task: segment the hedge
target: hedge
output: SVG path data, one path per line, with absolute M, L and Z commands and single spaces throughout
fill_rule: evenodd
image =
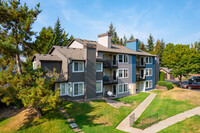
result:
M 158 81 L 157 84 L 161 86 L 166 86 L 168 90 L 172 89 L 173 88 L 173 84 L 171 82 L 163 81 Z
M 165 81 L 165 73 L 164 72 L 160 72 L 160 81 Z

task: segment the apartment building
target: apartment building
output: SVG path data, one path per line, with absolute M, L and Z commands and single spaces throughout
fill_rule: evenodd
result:
M 55 83 L 55 89 L 60 87 L 60 93 L 61 99 L 73 100 L 77 100 L 86 99 L 86 100 L 99 98 L 102 97 L 109 97 L 108 93 L 115 97 L 121 97 L 126 96 L 140 92 L 149 90 L 154 89 L 159 76 L 159 64 L 158 59 L 156 56 L 140 50 L 138 48 L 138 39 L 128 40 L 126 46 L 116 45 L 111 44 L 111 36 L 109 33 L 106 33 L 98 35 L 98 42 L 89 40 L 77 39 L 78 38 L 73 39 L 67 47 L 57 46 L 53 46 L 48 54 L 35 54 L 32 59 L 33 65 L 34 70 L 40 65 L 45 71 L 50 72 L 55 68 L 57 73 L 59 74 L 59 77 Z

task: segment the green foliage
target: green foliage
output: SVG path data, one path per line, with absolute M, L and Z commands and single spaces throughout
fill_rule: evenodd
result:
M 161 86 L 166 86 L 168 90 L 172 89 L 173 88 L 173 84 L 171 82 L 163 81 L 158 81 L 157 84 Z
M 165 73 L 164 72 L 160 72 L 160 81 L 165 81 Z
M 37 110 L 39 118 L 42 114 L 42 109 L 48 107 L 53 108 L 57 107 L 58 104 L 60 100 L 59 99 L 60 94 L 58 89 L 54 91 L 52 90 L 53 88 L 54 83 L 57 78 L 55 71 L 55 69 L 53 73 L 47 75 L 47 74 L 43 72 L 41 68 L 39 68 L 36 70 L 32 70 L 32 68 L 27 68 L 27 71 L 20 76 L 19 79 L 17 86 L 19 89 L 19 97 L 24 105 L 24 106 L 28 107 L 30 106 L 36 109 L 36 112 Z
M 200 53 L 200 40 L 198 43 L 197 40 L 194 44 L 194 48 Z
M 139 41 L 138 44 L 139 42 L 138 46 L 139 44 L 139 49 L 143 51 L 147 51 L 145 44 L 143 42 Z
M 184 76 L 188 76 L 189 73 L 195 73 L 199 71 L 200 67 L 200 54 L 193 48 L 189 48 L 189 45 L 184 45 L 180 44 L 174 45 L 170 43 L 166 45 L 166 47 L 162 57 L 162 62 L 164 66 L 169 68 L 172 69 L 172 72 L 171 72 L 174 77 L 178 77 L 179 79 L 179 84 L 181 84 L 182 77 Z
M 40 53 L 47 54 L 54 44 L 55 44 L 56 38 L 54 34 L 54 32 L 52 28 L 50 27 L 46 28 L 44 26 L 40 32 L 39 31 L 39 36 L 36 37 L 36 39 L 35 44 L 36 42 L 38 49 L 37 47 L 37 52 Z
M 162 57 L 165 47 L 165 43 L 162 38 L 161 42 L 159 39 L 157 40 L 154 50 L 156 51 L 154 52 L 156 55 L 160 55 L 159 56 L 160 65 L 162 66 Z
M 133 40 L 134 38 L 134 37 L 132 33 L 129 39 L 129 40 Z
M 148 43 L 147 48 L 147 50 L 151 52 L 152 51 L 154 50 L 154 40 L 152 35 L 150 33 L 147 43 Z
M 33 55 L 32 50 L 37 46 L 30 40 L 32 40 L 32 36 L 35 35 L 35 32 L 31 31 L 32 27 L 32 25 L 36 19 L 38 14 L 42 11 L 40 10 L 39 9 L 39 4 L 36 5 L 35 10 L 33 9 L 29 9 L 27 5 L 26 4 L 22 5 L 21 6 L 20 1 L 16 0 L 11 0 L 7 1 L 0 1 L 0 28 L 0 48 L 7 53 L 9 53 L 13 55 L 11 56 L 15 56 L 15 60 L 18 74 L 21 74 L 21 66 L 20 55 L 29 56 Z

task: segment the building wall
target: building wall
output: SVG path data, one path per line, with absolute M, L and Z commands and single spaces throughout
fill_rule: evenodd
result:
M 152 57 L 152 64 L 146 64 L 146 67 L 144 68 L 152 68 L 152 72 L 153 70 L 152 75 L 153 76 L 146 76 L 145 80 L 147 81 L 148 80 L 152 80 L 152 88 L 145 89 L 148 90 L 155 89 L 155 83 L 156 85 L 155 77 L 156 73 L 155 66 L 155 57 Z M 146 84 L 145 83 L 145 85 L 146 85 Z
M 83 48 L 83 45 L 80 43 L 76 41 L 75 41 L 68 47 L 73 48 Z
M 61 61 L 41 61 L 41 66 L 44 70 L 45 71 L 49 72 L 53 72 L 54 68 L 56 69 L 56 73 L 61 73 L 61 69 L 62 63 Z

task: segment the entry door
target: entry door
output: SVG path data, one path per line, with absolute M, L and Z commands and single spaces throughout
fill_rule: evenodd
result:
M 113 70 L 113 80 L 116 80 L 116 70 Z
M 140 58 L 141 64 L 142 67 L 144 64 L 144 58 L 142 58 L 144 57 Z
M 113 85 L 112 91 L 113 95 L 116 95 L 117 89 L 116 90 L 116 85 Z
M 140 72 L 140 77 L 143 78 L 144 76 L 144 72 L 143 68 Z
M 144 82 L 141 82 L 140 88 L 141 87 L 140 89 L 143 91 L 145 91 L 145 87 L 144 83 L 146 82 L 142 81 Z
M 116 55 L 113 55 L 113 65 L 117 65 Z

